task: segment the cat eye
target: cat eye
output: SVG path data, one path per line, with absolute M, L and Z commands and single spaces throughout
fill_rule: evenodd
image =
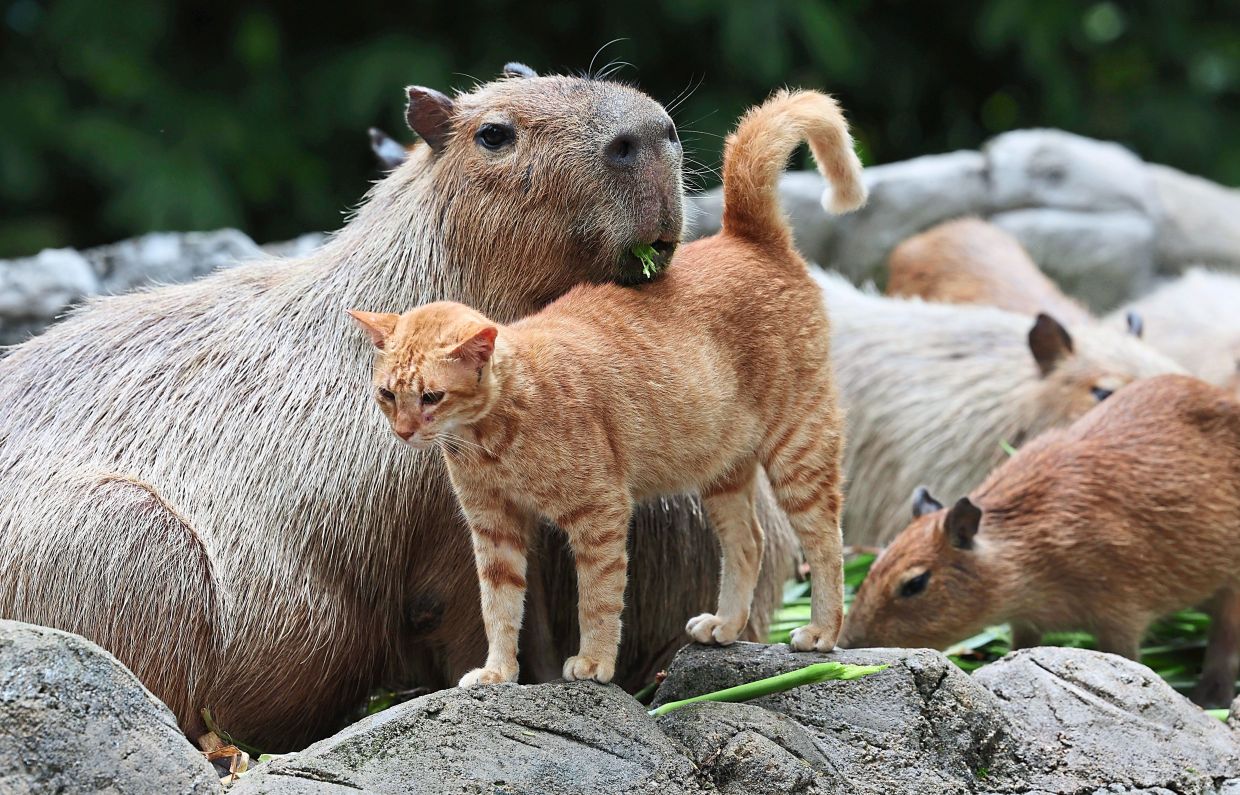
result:
M 1098 402 L 1102 402 L 1113 394 L 1113 390 L 1107 389 L 1096 386 L 1091 388 L 1091 394 Z
M 429 392 L 430 391 L 422 393 L 421 399 L 422 405 L 434 405 L 438 403 L 443 399 L 444 395 L 443 391 Z
M 475 139 L 482 147 L 492 151 L 498 150 L 515 140 L 515 132 L 512 127 L 504 124 L 488 123 L 481 126 L 476 134 Z
M 906 581 L 900 588 L 900 596 L 906 598 L 914 596 L 924 591 L 927 585 L 930 575 L 930 571 L 926 571 L 921 574 Z
M 385 401 L 390 402 L 395 400 L 395 396 L 393 392 L 385 388 L 378 388 L 378 394 L 381 399 Z

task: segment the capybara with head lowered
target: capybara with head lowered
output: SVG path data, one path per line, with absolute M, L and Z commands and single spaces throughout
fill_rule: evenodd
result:
M 1183 370 L 1133 336 L 1094 323 L 1066 329 L 1047 314 L 1031 318 L 989 307 L 940 304 L 866 294 L 835 274 L 819 274 L 832 323 L 832 359 L 837 372 L 846 422 L 845 468 L 847 480 L 844 531 L 849 544 L 883 544 L 907 525 L 907 496 L 923 482 L 948 499 L 963 495 L 1004 459 L 1003 444 L 1019 446 L 1045 429 L 1066 425 L 1137 378 Z
M 975 217 L 967 217 L 942 223 L 904 241 L 893 250 L 888 260 L 889 274 L 886 291 L 889 296 L 914 297 L 945 303 L 988 305 L 1031 316 L 1045 312 L 1070 327 L 1094 320 L 1084 305 L 1066 295 L 1044 274 L 1015 237 L 994 224 Z
M 1212 271 L 1202 268 L 1192 268 L 1183 276 L 1108 316 L 1108 323 L 1121 328 L 1130 316 L 1138 316 L 1143 319 L 1145 341 L 1182 365 L 1190 372 L 1208 382 L 1230 390 L 1240 397 L 1240 275 Z
M 397 311 L 436 299 L 465 301 L 504 323 L 531 313 L 581 282 L 634 282 L 643 277 L 633 246 L 644 243 L 669 256 L 682 229 L 682 153 L 674 125 L 661 105 L 629 86 L 579 78 L 524 75 L 493 81 L 452 99 L 430 89 L 410 88 L 408 120 L 422 140 L 371 193 L 352 221 L 322 248 L 299 260 L 249 263 L 193 283 L 104 299 L 15 349 L 0 367 L 0 616 L 77 631 L 111 651 L 170 707 L 191 737 L 204 730 L 199 711 L 210 707 L 221 730 L 268 750 L 289 749 L 331 730 L 368 689 L 386 677 L 438 688 L 455 683 L 485 650 L 472 549 L 442 465 L 397 443 L 364 399 L 372 357 L 343 312 L 350 305 Z M 718 546 L 693 501 L 673 498 L 637 512 L 631 539 L 632 581 L 617 680 L 630 687 L 684 643 L 683 614 L 707 610 L 718 590 Z M 553 539 L 551 552 L 532 561 L 530 620 L 521 644 L 530 676 L 557 677 L 561 648 L 575 643 L 576 605 L 557 594 L 574 590 L 571 559 Z M 773 571 L 755 606 L 755 632 L 762 632 L 783 578 Z M 792 535 L 778 513 L 762 517 L 770 545 Z M 793 542 L 767 560 L 788 560 Z
M 877 559 L 848 615 L 842 646 L 923 646 L 942 649 L 995 623 L 1011 622 L 1015 648 L 1036 645 L 1045 631 L 1083 630 L 1095 633 L 1100 649 L 1136 659 L 1142 635 L 1153 619 L 1181 608 L 1205 603 L 1214 619 L 1203 673 L 1194 697 L 1201 703 L 1228 704 L 1240 659 L 1240 403 L 1225 391 L 1189 376 L 1165 375 L 1133 384 L 1065 429 L 1052 430 L 1035 439 L 948 510 L 922 490 L 914 496 L 914 522 Z

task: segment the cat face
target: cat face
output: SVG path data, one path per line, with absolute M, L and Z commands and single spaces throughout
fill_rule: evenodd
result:
M 460 441 L 459 433 L 483 417 L 492 404 L 494 388 L 490 365 L 499 328 L 473 309 L 449 302 L 440 302 L 417 308 L 403 315 L 349 311 L 350 316 L 368 335 L 378 354 L 373 377 L 374 396 L 397 438 L 420 450 L 440 441 L 450 445 Z

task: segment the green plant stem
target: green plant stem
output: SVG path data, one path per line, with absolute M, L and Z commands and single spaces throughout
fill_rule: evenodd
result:
M 709 701 L 724 702 L 741 702 L 803 686 L 833 680 L 852 680 L 886 669 L 888 665 L 865 666 L 831 662 L 813 664 L 797 670 L 718 691 L 668 703 L 647 712 L 653 717 L 660 717 L 689 704 Z

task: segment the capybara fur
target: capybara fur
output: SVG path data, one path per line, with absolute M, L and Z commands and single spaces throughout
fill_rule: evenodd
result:
M 1047 314 L 1032 318 L 990 307 L 940 304 L 868 294 L 835 274 L 819 274 L 833 328 L 832 355 L 846 417 L 846 492 L 844 530 L 847 542 L 856 545 L 885 544 L 907 524 L 908 496 L 922 483 L 949 500 L 965 494 L 1006 457 L 1003 444 L 1018 447 L 1045 429 L 1066 425 L 1130 382 L 1154 374 L 1183 371 L 1179 366 L 1129 334 L 1092 323 L 1067 330 Z
M 1094 633 L 1102 650 L 1137 659 L 1141 637 L 1153 619 L 1186 606 L 1206 605 L 1213 620 L 1203 673 L 1194 697 L 1201 703 L 1226 706 L 1231 700 L 1240 649 L 1240 403 L 1227 392 L 1190 376 L 1164 375 L 1133 384 L 1067 428 L 1051 430 L 1031 442 L 948 510 L 922 490 L 914 498 L 915 520 L 876 561 L 848 615 L 842 646 L 923 646 L 942 649 L 995 623 L 1011 622 L 1015 648 L 1037 645 L 1045 631 L 1084 631 Z
M 440 462 L 397 443 L 368 399 L 371 353 L 344 313 L 351 305 L 391 312 L 442 298 L 468 302 L 504 323 L 529 314 L 581 282 L 635 281 L 642 271 L 630 248 L 652 242 L 670 251 L 682 227 L 682 154 L 671 119 L 659 104 L 633 88 L 586 78 L 516 76 L 488 83 L 452 99 L 428 89 L 409 89 L 409 120 L 422 142 L 372 191 L 351 222 L 320 249 L 301 259 L 252 262 L 192 283 L 94 301 L 0 363 L 0 616 L 76 631 L 111 651 L 169 706 L 191 738 L 204 731 L 199 710 L 209 707 L 222 731 L 269 751 L 287 750 L 331 731 L 376 682 L 401 680 L 437 688 L 455 683 L 486 651 L 470 539 Z M 631 537 L 632 580 L 617 681 L 628 687 L 647 679 L 685 639 L 682 616 L 709 609 L 718 589 L 718 549 L 695 501 L 672 498 L 638 511 Z M 522 668 L 533 678 L 555 678 L 564 649 L 576 643 L 573 565 L 557 535 L 549 534 L 546 554 L 535 560 Z M 771 562 L 787 561 L 795 543 L 779 514 L 763 516 Z M 777 599 L 784 573 L 773 570 L 759 590 L 751 630 L 760 634 Z
M 947 303 L 988 305 L 1031 316 L 1045 312 L 1070 327 L 1094 320 L 1084 305 L 1066 295 L 1044 274 L 1015 237 L 994 224 L 975 217 L 966 217 L 939 224 L 904 241 L 893 250 L 888 261 L 889 273 L 886 291 L 889 296 L 922 298 L 926 300 Z
M 1208 382 L 1230 390 L 1240 397 L 1240 276 L 1193 267 L 1181 277 L 1108 316 L 1108 322 L 1119 328 L 1134 314 L 1143 320 L 1145 342 L 1181 364 L 1191 373 Z

